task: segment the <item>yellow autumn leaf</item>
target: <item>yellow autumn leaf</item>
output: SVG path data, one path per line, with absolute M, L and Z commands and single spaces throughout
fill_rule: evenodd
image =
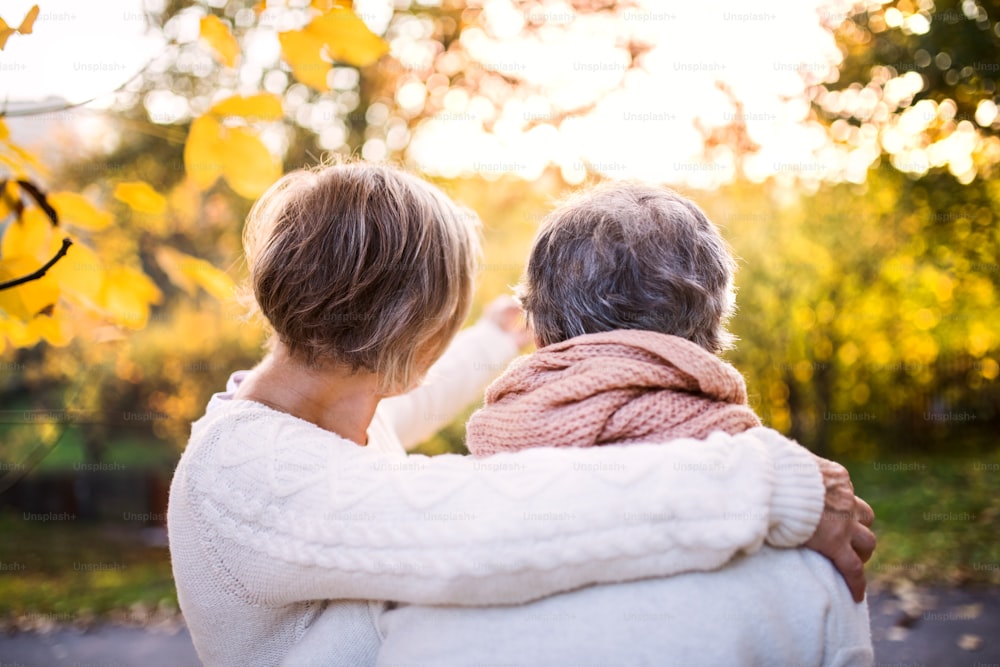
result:
M 326 92 L 330 90 L 327 80 L 327 76 L 332 66 L 331 62 L 323 57 L 324 43 L 321 38 L 304 30 L 280 32 L 278 36 L 281 47 L 282 56 L 291 68 L 293 74 L 297 80 L 321 92 Z
M 3 50 L 10 36 L 14 34 L 16 30 L 8 26 L 8 24 L 2 19 L 0 19 L 0 50 Z
M 36 156 L 13 143 L 7 143 L 5 147 L 16 155 L 24 164 L 19 166 L 18 173 L 18 178 L 22 177 L 21 174 L 25 172 L 24 167 L 25 164 L 41 174 L 48 174 L 49 170 Z
M 36 160 L 36 158 L 29 153 L 21 149 L 17 144 L 8 143 L 4 146 L 14 155 L 0 153 L 0 162 L 6 165 L 10 168 L 10 177 L 14 179 L 18 179 L 31 180 L 33 177 L 32 170 L 39 174 L 47 172 L 44 166 Z
M 177 224 L 182 227 L 194 224 L 200 217 L 202 213 L 202 197 L 199 189 L 192 179 L 186 179 L 181 181 L 172 189 L 168 195 L 169 208 Z
M 0 223 L 9 215 L 15 212 L 15 207 L 19 197 L 18 191 L 18 187 L 15 181 L 7 181 L 5 187 L 0 190 Z
M 142 272 L 126 267 L 112 267 L 106 271 L 99 300 L 101 305 L 113 321 L 124 327 L 135 330 L 142 329 L 148 322 L 151 304 L 159 303 L 162 298 L 162 294 L 153 282 Z
M 113 220 L 111 214 L 97 209 L 91 202 L 81 195 L 70 192 L 51 193 L 48 197 L 49 203 L 55 208 L 59 216 L 60 222 L 84 229 L 93 230 L 101 230 L 108 226 Z
M 39 7 L 36 3 L 27 13 L 17 31 L 22 34 L 31 34 L 33 30 L 33 25 L 39 14 Z
M 28 12 L 18 28 L 12 28 L 2 19 L 0 19 L 0 50 L 3 50 L 10 36 L 16 33 L 27 34 L 31 34 L 33 28 L 33 24 L 38 15 L 39 11 L 38 5 L 34 5 Z
M 387 43 L 368 29 L 367 25 L 350 9 L 336 7 L 318 16 L 306 26 L 306 30 L 311 32 L 323 40 L 330 56 L 336 61 L 360 67 L 371 65 L 390 50 Z
M 257 136 L 243 128 L 230 128 L 224 138 L 220 157 L 222 161 L 223 174 L 227 182 L 233 190 L 242 196 L 251 199 L 257 198 L 282 175 L 282 165 L 268 150 Z
M 1 117 L 0 120 L 0 141 L 6 141 L 9 137 L 9 131 L 5 123 Z M 0 23 L 2 23 L 2 19 L 0 19 Z
M 312 0 L 310 6 L 315 9 L 325 12 L 335 7 L 339 7 L 349 9 L 351 9 L 353 4 L 352 0 Z
M 199 286 L 208 293 L 221 301 L 230 299 L 234 293 L 235 285 L 230 276 L 206 261 L 169 248 L 164 247 L 157 250 L 156 257 L 158 263 L 174 284 L 193 296 Z
M 202 190 L 206 189 L 212 186 L 222 173 L 222 162 L 219 156 L 221 151 L 221 123 L 210 114 L 206 114 L 194 120 L 190 127 L 184 151 L 184 158 L 185 170 L 189 178 Z
M 57 302 L 60 296 L 59 285 L 51 275 L 51 272 L 40 278 L 27 282 L 10 289 L 0 290 L 0 309 L 15 318 L 26 321 Z M 0 259 L 0 282 L 5 282 L 27 276 L 38 270 L 44 264 L 31 257 L 21 256 L 20 257 Z
M 54 255 L 53 242 L 57 250 L 61 242 L 54 238 L 52 225 L 45 213 L 39 209 L 33 207 L 25 210 L 20 219 L 9 224 L 0 243 L 0 257 L 11 259 L 22 257 L 29 258 L 39 264 L 32 271 L 38 268 Z
M 94 307 L 99 303 L 104 276 L 103 263 L 94 251 L 77 240 L 68 250 L 66 255 L 49 270 L 48 274 L 58 285 L 64 298 L 86 307 Z
M 51 315 L 42 314 L 35 317 L 26 324 L 27 333 L 31 336 L 35 336 L 56 347 L 65 347 L 72 339 L 72 330 L 69 323 L 65 318 L 60 308 L 56 307 Z
M 182 269 L 204 290 L 219 301 L 229 301 L 235 293 L 235 283 L 228 274 L 204 260 L 191 257 L 185 261 Z
M 0 333 L 4 334 L 14 348 L 24 348 L 33 346 L 40 340 L 40 334 L 36 331 L 30 331 L 25 323 L 19 320 L 0 317 Z
M 123 202 L 137 212 L 155 215 L 163 214 L 166 210 L 166 199 L 147 183 L 143 181 L 134 181 L 132 182 L 123 182 L 116 185 L 113 194 L 115 198 Z
M 268 93 L 262 93 L 245 97 L 236 95 L 225 99 L 217 103 L 210 109 L 210 113 L 219 116 L 238 116 L 253 121 L 276 121 L 281 119 L 283 115 L 281 100 L 279 96 Z
M 228 25 L 214 14 L 202 18 L 200 22 L 200 36 L 212 49 L 214 54 L 222 63 L 231 68 L 235 66 L 240 53 L 240 48 Z
M 181 270 L 179 257 L 182 253 L 166 247 L 161 247 L 156 250 L 155 255 L 157 263 L 167 276 L 170 281 L 190 296 L 194 296 L 197 290 L 197 285 L 194 280 Z

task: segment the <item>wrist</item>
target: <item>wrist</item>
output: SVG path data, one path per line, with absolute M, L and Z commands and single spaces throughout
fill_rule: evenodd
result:
M 823 478 L 815 457 L 807 449 L 772 430 L 760 428 L 754 430 L 761 440 L 768 444 L 773 468 L 773 490 L 770 502 L 770 520 L 766 541 L 770 546 L 791 548 L 801 546 L 809 540 L 818 526 L 824 506 L 825 490 Z

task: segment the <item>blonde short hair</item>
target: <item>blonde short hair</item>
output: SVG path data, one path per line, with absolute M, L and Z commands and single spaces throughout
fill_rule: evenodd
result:
M 439 357 L 468 315 L 479 251 L 479 223 L 474 214 L 459 207 L 437 188 L 413 175 L 393 167 L 361 162 L 352 162 L 287 173 L 258 200 L 249 215 L 243 236 L 253 298 L 278 339 L 294 357 L 310 365 L 338 364 L 375 373 L 383 394 L 401 393 L 416 384 L 432 362 Z

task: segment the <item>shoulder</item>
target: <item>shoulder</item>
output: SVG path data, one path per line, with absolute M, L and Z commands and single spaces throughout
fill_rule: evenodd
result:
M 187 491 L 217 495 L 227 490 L 258 498 L 282 493 L 292 479 L 298 484 L 321 478 L 339 457 L 349 457 L 358 447 L 338 436 L 297 418 L 250 401 L 232 400 L 216 405 L 192 426 L 192 434 L 175 474 L 175 486 L 182 484 Z

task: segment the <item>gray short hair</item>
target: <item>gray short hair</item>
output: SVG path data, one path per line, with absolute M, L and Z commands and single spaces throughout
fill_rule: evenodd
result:
M 518 292 L 541 347 L 581 335 L 620 329 L 648 330 L 683 337 L 714 353 L 732 346 L 733 337 L 724 327 L 735 306 L 732 278 L 736 264 L 723 237 L 695 203 L 668 189 L 626 182 L 611 182 L 577 194 L 547 216 L 531 251 L 526 274 Z

